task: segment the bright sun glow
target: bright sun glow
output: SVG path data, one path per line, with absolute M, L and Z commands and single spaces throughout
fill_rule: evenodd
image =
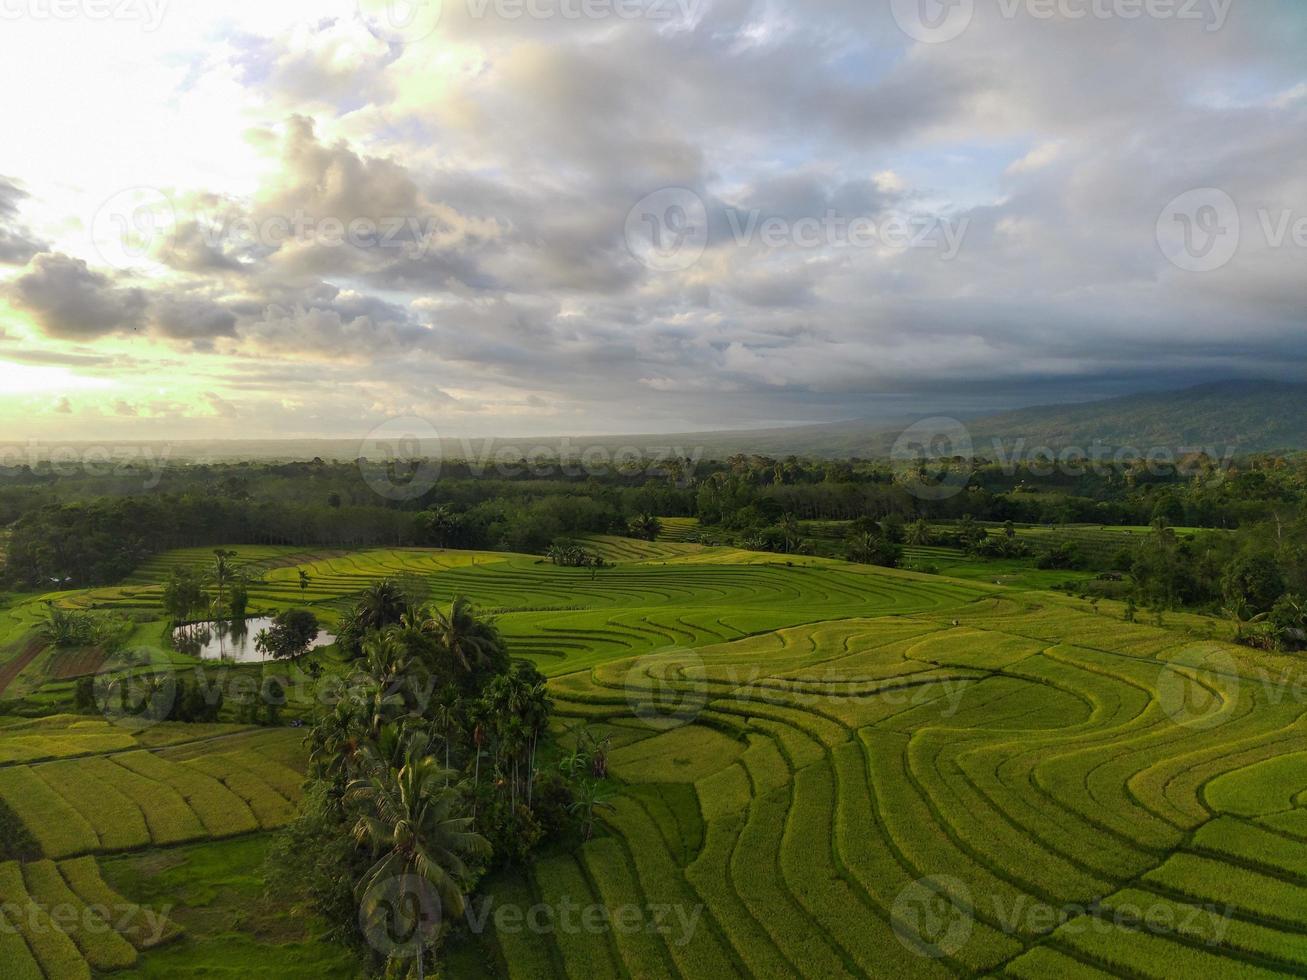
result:
M 83 376 L 63 367 L 26 365 L 0 360 L 0 390 L 5 394 L 62 394 L 74 390 L 104 389 L 114 387 L 114 381 Z

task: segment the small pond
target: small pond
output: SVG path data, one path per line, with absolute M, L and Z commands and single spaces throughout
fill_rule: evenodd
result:
M 272 626 L 273 617 L 260 617 L 234 622 L 206 622 L 177 628 L 172 636 L 178 650 L 209 660 L 227 660 L 245 663 L 258 663 L 268 660 L 255 646 L 255 639 L 259 632 Z M 321 629 L 309 649 L 316 649 L 333 643 L 337 637 Z

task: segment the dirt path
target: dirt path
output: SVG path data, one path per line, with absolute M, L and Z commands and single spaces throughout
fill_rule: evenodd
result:
M 47 641 L 39 638 L 33 638 L 15 658 L 0 667 L 0 696 L 4 693 L 8 686 L 47 646 Z

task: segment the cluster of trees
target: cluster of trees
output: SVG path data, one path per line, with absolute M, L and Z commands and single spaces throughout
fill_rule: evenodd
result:
M 985 522 L 1121 524 L 1144 525 L 1161 516 L 1174 526 L 1235 527 L 1263 520 L 1279 506 L 1307 501 L 1307 457 L 1262 456 L 1245 458 L 1225 470 L 1209 459 L 1185 460 L 1183 465 L 1160 465 L 1141 460 L 1051 467 L 1037 461 L 969 461 L 958 470 L 965 489 L 935 501 L 913 495 L 887 460 L 815 461 L 740 455 L 719 464 L 699 465 L 695 511 L 703 524 L 731 530 L 770 527 L 785 513 L 803 520 L 851 520 L 860 517 L 956 521 L 968 515 Z
M 1187 607 L 1225 613 L 1235 624 L 1237 639 L 1254 646 L 1293 650 L 1307 648 L 1307 524 L 1307 513 L 1301 512 L 1295 520 L 1276 519 L 1242 528 L 1235 532 L 1203 532 L 1184 538 L 1162 519 L 1154 521 L 1149 535 L 1130 553 L 1120 555 L 1116 563 L 1129 574 L 1133 586 L 1132 599 L 1159 609 Z
M 545 551 L 545 558 L 551 563 L 560 567 L 589 567 L 600 568 L 605 567 L 606 563 L 601 557 L 574 543 L 568 542 L 557 542 Z
M 260 630 L 255 639 L 255 648 L 266 656 L 276 659 L 295 659 L 308 652 L 319 634 L 319 625 L 316 615 L 311 611 L 299 609 L 290 609 L 277 614 L 268 628 Z
M 92 714 L 111 709 L 122 717 L 148 717 L 152 720 L 198 723 L 218 722 L 226 700 L 221 686 L 207 684 L 200 677 L 188 683 L 184 677 L 124 673 L 107 677 L 85 676 L 74 683 L 74 709 L 80 713 Z M 167 691 L 160 697 L 161 686 L 167 686 Z
M 631 521 L 643 514 L 692 515 L 695 496 L 681 470 L 653 473 L 599 467 L 565 472 L 556 467 L 473 467 L 458 461 L 446 461 L 433 488 L 412 500 L 392 501 L 370 488 L 357 461 L 302 463 L 236 463 L 213 465 L 169 465 L 155 473 L 142 466 L 110 476 L 56 471 L 47 465 L 0 468 L 0 527 L 12 527 L 0 583 L 22 588 L 47 588 L 54 582 L 78 587 L 119 581 L 150 555 L 169 548 L 249 544 L 281 544 L 336 548 L 422 545 L 540 552 L 557 538 L 588 533 L 626 534 Z
M 45 615 L 39 626 L 39 634 L 56 648 L 97 647 L 111 654 L 120 648 L 129 637 L 134 627 L 130 620 L 119 615 L 64 608 L 49 600 L 46 604 Z
M 853 521 L 846 536 L 846 557 L 853 562 L 891 567 L 898 567 L 903 558 L 903 544 L 905 533 L 901 519 L 889 517 L 879 521 L 864 517 Z
M 584 825 L 605 802 L 604 792 L 574 770 L 559 770 L 541 763 L 552 704 L 542 675 L 528 662 L 511 662 L 497 628 L 460 597 L 447 610 L 409 605 L 397 582 L 374 584 L 348 617 L 355 673 L 346 696 L 316 718 L 310 732 L 311 764 L 306 806 L 274 851 L 276 878 L 281 884 L 304 893 L 342 936 L 357 939 L 382 902 L 404 900 L 414 909 L 441 909 L 439 921 L 413 923 L 412 945 L 395 951 L 397 956 L 433 955 L 447 929 L 460 918 L 467 896 L 485 872 L 500 863 L 522 861 L 541 840 L 561 832 L 576 819 Z M 400 897 L 387 891 L 398 880 L 412 893 Z

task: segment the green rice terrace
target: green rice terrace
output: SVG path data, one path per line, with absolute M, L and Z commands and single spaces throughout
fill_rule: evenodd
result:
M 988 581 L 700 545 L 689 521 L 672 522 L 657 542 L 598 536 L 584 543 L 610 565 L 572 569 L 506 553 L 415 549 L 317 552 L 275 547 L 238 547 L 234 561 L 249 578 L 250 614 L 307 607 L 331 630 L 367 587 L 386 578 L 418 583 L 437 604 L 464 596 L 495 617 L 512 656 L 531 660 L 547 678 L 558 754 L 589 738 L 608 745 L 608 790 L 590 839 L 542 849 L 530 862 L 483 880 L 445 946 L 447 977 L 1161 977 L 1247 978 L 1307 974 L 1307 675 L 1300 658 L 1227 644 L 1223 622 L 1171 612 L 1160 622 L 1127 622 L 1122 606 Z M 296 723 L 313 711 L 297 680 L 309 666 L 330 678 L 349 669 L 334 645 L 288 665 L 207 665 L 234 678 L 280 672 L 290 695 L 279 717 L 256 724 L 229 711 L 214 723 L 133 723 L 71 708 L 78 679 L 96 673 L 146 684 L 161 671 L 183 676 L 201 662 L 167 646 L 161 587 L 173 567 L 211 563 L 211 548 L 159 555 L 119 586 L 0 600 L 0 831 L 0 976 L 9 977 L 351 977 L 365 975 L 357 953 L 323 935 L 321 923 L 264 895 L 261 869 L 274 835 L 300 807 L 308 750 Z M 48 606 L 122 613 L 156 658 L 125 660 L 47 647 L 36 629 Z

